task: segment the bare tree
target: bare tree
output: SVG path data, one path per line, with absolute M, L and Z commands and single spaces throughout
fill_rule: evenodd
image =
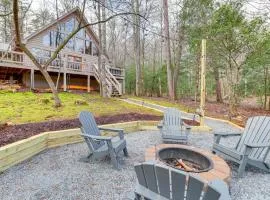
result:
M 171 63 L 171 52 L 169 28 L 168 10 L 168 0 L 163 0 L 163 6 L 164 30 L 165 42 L 166 52 L 166 56 L 167 74 L 167 80 L 169 96 L 171 99 L 175 99 L 173 87 L 173 75 Z
M 136 69 L 136 95 L 139 96 L 141 95 L 142 91 L 142 79 L 141 75 L 142 75 L 141 69 L 142 71 L 141 62 L 141 50 L 140 52 L 141 47 L 140 30 L 140 20 L 139 15 L 140 13 L 139 0 L 133 0 L 132 4 L 133 8 L 133 11 L 138 15 L 134 15 L 133 18 L 133 28 L 134 46 L 134 53 Z
M 118 13 L 107 18 L 103 20 L 98 21 L 94 23 L 89 23 L 84 25 L 82 22 L 84 13 L 85 5 L 86 0 L 84 0 L 83 7 L 78 25 L 64 40 L 56 49 L 52 55 L 43 66 L 39 63 L 35 57 L 22 41 L 21 38 L 21 29 L 19 25 L 19 13 L 18 0 L 14 0 L 13 3 L 13 19 L 15 30 L 15 45 L 23 51 L 25 52 L 25 53 L 40 71 L 44 77 L 48 84 L 53 94 L 53 95 L 55 102 L 55 106 L 57 107 L 61 106 L 61 101 L 58 95 L 58 92 L 52 79 L 49 74 L 47 70 L 48 67 L 51 63 L 57 56 L 59 52 L 63 49 L 70 39 L 76 35 L 80 30 L 86 28 L 86 27 L 104 23 L 112 19 L 117 16 L 124 15 L 135 14 L 130 12 L 126 13 Z

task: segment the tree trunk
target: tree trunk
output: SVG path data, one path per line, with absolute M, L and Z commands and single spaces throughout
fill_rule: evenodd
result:
M 20 47 L 31 60 L 35 65 L 36 66 L 37 66 L 41 73 L 44 77 L 48 84 L 53 94 L 54 102 L 55 100 L 55 107 L 60 107 L 61 105 L 61 101 L 58 95 L 58 92 L 52 79 L 47 71 L 40 65 L 32 54 L 25 46 L 26 45 L 21 44 Z
M 177 50 L 176 61 L 175 68 L 173 76 L 174 81 L 173 85 L 174 95 L 176 99 L 178 98 L 177 91 L 177 86 L 179 81 L 179 77 L 181 65 L 182 52 L 183 48 L 184 38 L 185 30 L 185 26 L 184 22 L 181 22 L 181 26 L 177 29 L 179 29 L 178 39 L 179 39 Z
M 169 27 L 168 10 L 168 0 L 163 0 L 163 9 L 164 27 L 164 32 L 165 40 L 166 46 L 165 44 L 166 50 L 166 56 L 167 74 L 167 80 L 168 88 L 169 98 L 173 100 L 175 99 L 173 87 L 173 78 L 172 73 L 173 75 L 171 64 L 171 57 L 170 40 Z
M 100 22 L 98 25 L 98 33 L 99 45 L 98 62 L 99 79 L 100 91 L 100 96 L 103 96 L 104 91 L 103 90 L 103 78 L 102 61 L 103 48 L 102 45 L 103 45 L 102 42 L 102 28 Z M 101 19 L 101 9 L 100 2 L 98 2 L 97 13 L 97 17 L 99 22 Z
M 139 13 L 140 13 L 139 8 L 139 2 L 138 0 L 134 0 L 133 3 L 133 9 L 136 14 L 136 15 L 133 16 L 134 23 L 133 28 L 134 35 L 133 33 L 134 39 L 134 53 L 135 57 L 136 75 L 136 96 L 140 96 L 142 88 L 141 87 L 141 73 L 142 75 L 141 68 L 141 62 L 140 47 L 141 49 L 140 40 L 140 27 L 139 29 L 140 24 Z
M 221 87 L 221 83 L 219 74 L 219 70 L 218 67 L 215 67 L 214 69 L 214 73 L 216 84 L 216 101 L 220 103 L 223 103 L 222 94 Z
M 102 80 L 103 82 L 102 87 L 103 85 L 102 93 L 102 97 L 109 97 L 109 91 L 107 91 L 107 87 L 106 87 L 108 83 L 106 81 L 106 64 L 105 55 L 107 55 L 106 43 L 106 23 L 103 23 L 101 26 L 101 32 L 102 30 L 101 38 L 102 48 L 102 52 L 101 56 L 103 55 L 104 57 L 104 59 L 101 58 L 101 62 Z M 106 4 L 106 0 L 101 0 L 102 10 L 102 16 L 101 20 L 103 21 L 106 20 L 106 12 L 105 8 Z
M 268 66 L 264 67 L 264 109 L 267 110 L 267 102 L 268 92 L 268 88 L 269 86 L 267 85 L 268 79 L 268 67 L 266 67 Z
M 126 26 L 125 29 L 125 33 L 124 48 L 124 52 L 123 65 L 124 65 L 123 68 L 127 67 L 126 66 L 126 62 L 127 52 L 126 54 L 127 50 L 127 43 L 128 29 L 128 24 L 124 25 Z
M 19 17 L 18 0 L 14 0 L 13 3 L 13 16 L 15 31 L 15 45 L 24 51 L 25 53 L 32 61 L 37 67 L 40 71 L 44 77 L 48 84 L 53 94 L 54 99 L 55 103 L 55 107 L 60 107 L 61 105 L 61 101 L 59 98 L 58 93 L 54 84 L 49 74 L 38 62 L 33 55 L 21 41 L 20 27 L 19 22 Z
M 145 94 L 144 87 L 144 76 L 145 60 L 145 31 L 143 28 L 142 33 L 142 38 L 141 47 L 142 57 L 141 61 L 142 61 L 141 69 L 141 73 L 140 77 L 141 81 L 140 83 L 141 91 L 141 95 L 144 95 Z

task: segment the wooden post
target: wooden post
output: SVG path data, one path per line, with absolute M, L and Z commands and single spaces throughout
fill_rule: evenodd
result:
M 67 77 L 66 72 L 64 72 L 63 75 L 63 82 L 64 86 L 63 89 L 66 93 L 67 89 L 67 82 L 66 75 Z
M 89 94 L 90 92 L 90 75 L 87 75 L 87 90 Z
M 32 68 L 30 74 L 30 88 L 33 89 L 34 89 L 35 85 L 34 87 L 34 68 Z
M 201 64 L 201 84 L 200 101 L 200 125 L 203 126 L 204 124 L 205 106 L 206 89 L 205 86 L 205 77 L 206 59 L 206 41 L 204 38 L 202 41 L 202 47 Z
M 65 55 L 64 59 L 63 72 L 63 89 L 66 93 L 67 89 L 67 76 L 66 72 L 67 72 L 68 59 L 68 55 Z
M 125 94 L 125 76 L 122 82 L 122 94 Z

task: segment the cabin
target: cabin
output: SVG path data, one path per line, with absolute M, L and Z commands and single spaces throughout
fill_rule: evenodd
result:
M 55 83 L 58 89 L 64 91 L 73 90 L 98 91 L 100 79 L 98 65 L 99 45 L 97 36 L 89 25 L 87 27 L 79 31 L 60 52 L 57 57 L 50 65 L 47 70 Z M 81 12 L 77 7 L 69 12 L 60 17 L 55 21 L 23 39 L 24 43 L 37 59 L 40 64 L 44 64 L 51 56 L 58 46 L 78 25 L 81 14 Z M 12 47 L 12 43 L 8 44 L 1 43 L 0 46 L 0 78 L 1 82 L 17 83 L 32 89 L 49 89 L 49 87 L 42 75 L 29 58 L 25 54 L 14 47 Z M 106 68 L 104 77 L 106 84 L 107 90 L 110 96 L 122 95 L 124 92 L 124 69 L 114 67 L 107 56 L 102 56 L 102 62 L 104 62 Z M 84 16 L 81 24 L 89 24 Z

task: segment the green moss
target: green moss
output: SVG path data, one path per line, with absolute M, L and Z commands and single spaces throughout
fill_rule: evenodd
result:
M 108 98 L 108 99 L 100 97 L 98 94 L 84 94 L 62 93 L 59 94 L 60 98 L 62 101 L 63 106 L 59 108 L 54 108 L 54 101 L 51 99 L 52 95 L 51 93 L 47 93 L 37 94 L 30 92 L 19 92 L 15 93 L 7 91 L 0 91 L 0 111 L 1 109 L 0 122 L 3 123 L 10 122 L 16 124 L 20 123 L 35 122 L 39 122 L 48 120 L 63 119 L 69 119 L 77 117 L 80 111 L 85 110 L 93 112 L 95 116 L 99 116 L 110 115 L 134 112 L 141 113 L 161 115 L 161 113 L 153 111 L 153 110 L 126 103 L 114 98 Z M 73 103 L 78 99 L 85 102 L 87 103 L 78 105 Z M 46 98 L 46 103 L 42 102 Z

